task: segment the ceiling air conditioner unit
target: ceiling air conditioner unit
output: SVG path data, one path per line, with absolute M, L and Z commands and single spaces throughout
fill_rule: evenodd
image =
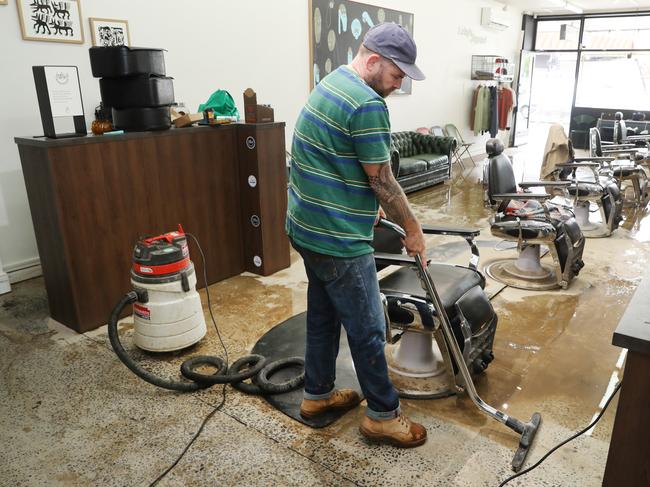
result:
M 497 30 L 504 30 L 510 27 L 511 25 L 510 21 L 507 17 L 506 13 L 500 10 L 487 7 L 483 7 L 481 14 L 481 25 L 490 28 Z

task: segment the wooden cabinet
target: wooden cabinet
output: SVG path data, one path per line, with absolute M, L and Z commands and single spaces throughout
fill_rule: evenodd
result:
M 176 229 L 179 223 L 199 240 L 207 261 L 207 279 L 210 284 L 247 270 L 265 275 L 289 266 L 289 244 L 284 231 L 286 199 L 284 123 L 270 123 L 188 128 L 157 132 L 131 133 L 114 136 L 83 137 L 66 139 L 16 138 L 19 150 L 52 318 L 82 333 L 106 323 L 111 310 L 123 294 L 130 290 L 131 251 L 138 237 L 163 233 Z M 196 266 L 199 286 L 203 286 L 201 257 L 192 240 L 188 238 L 192 260 Z M 256 174 L 258 183 L 253 192 L 244 178 L 248 173 Z M 253 151 L 245 146 L 248 136 L 259 142 Z M 251 228 L 252 211 L 260 217 L 261 225 Z M 259 256 L 262 265 L 251 264 L 253 255 Z

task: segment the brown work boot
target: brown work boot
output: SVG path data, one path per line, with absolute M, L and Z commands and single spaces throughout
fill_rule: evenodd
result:
M 305 418 L 311 418 L 331 410 L 337 410 L 349 409 L 359 404 L 361 399 L 358 393 L 351 389 L 343 389 L 339 390 L 335 390 L 329 398 L 316 400 L 303 399 L 300 410 L 301 416 Z
M 402 412 L 397 417 L 387 420 L 375 420 L 367 416 L 362 419 L 359 429 L 360 433 L 367 438 L 376 441 L 387 442 L 397 447 L 404 448 L 416 447 L 423 444 L 427 438 L 427 434 L 426 430 L 421 424 L 413 422 L 406 417 Z

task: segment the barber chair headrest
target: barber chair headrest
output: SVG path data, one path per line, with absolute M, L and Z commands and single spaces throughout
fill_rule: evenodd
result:
M 499 139 L 493 138 L 486 141 L 486 152 L 490 158 L 501 154 L 504 150 L 504 145 Z
M 622 112 L 619 111 L 615 113 L 615 120 L 621 120 L 623 119 L 623 115 Z

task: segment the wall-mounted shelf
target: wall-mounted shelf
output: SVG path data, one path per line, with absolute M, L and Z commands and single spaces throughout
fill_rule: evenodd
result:
M 503 82 L 509 82 L 513 81 L 514 77 L 515 64 L 508 61 L 508 59 L 502 56 L 490 55 L 473 55 L 471 63 L 471 80 L 487 80 Z

